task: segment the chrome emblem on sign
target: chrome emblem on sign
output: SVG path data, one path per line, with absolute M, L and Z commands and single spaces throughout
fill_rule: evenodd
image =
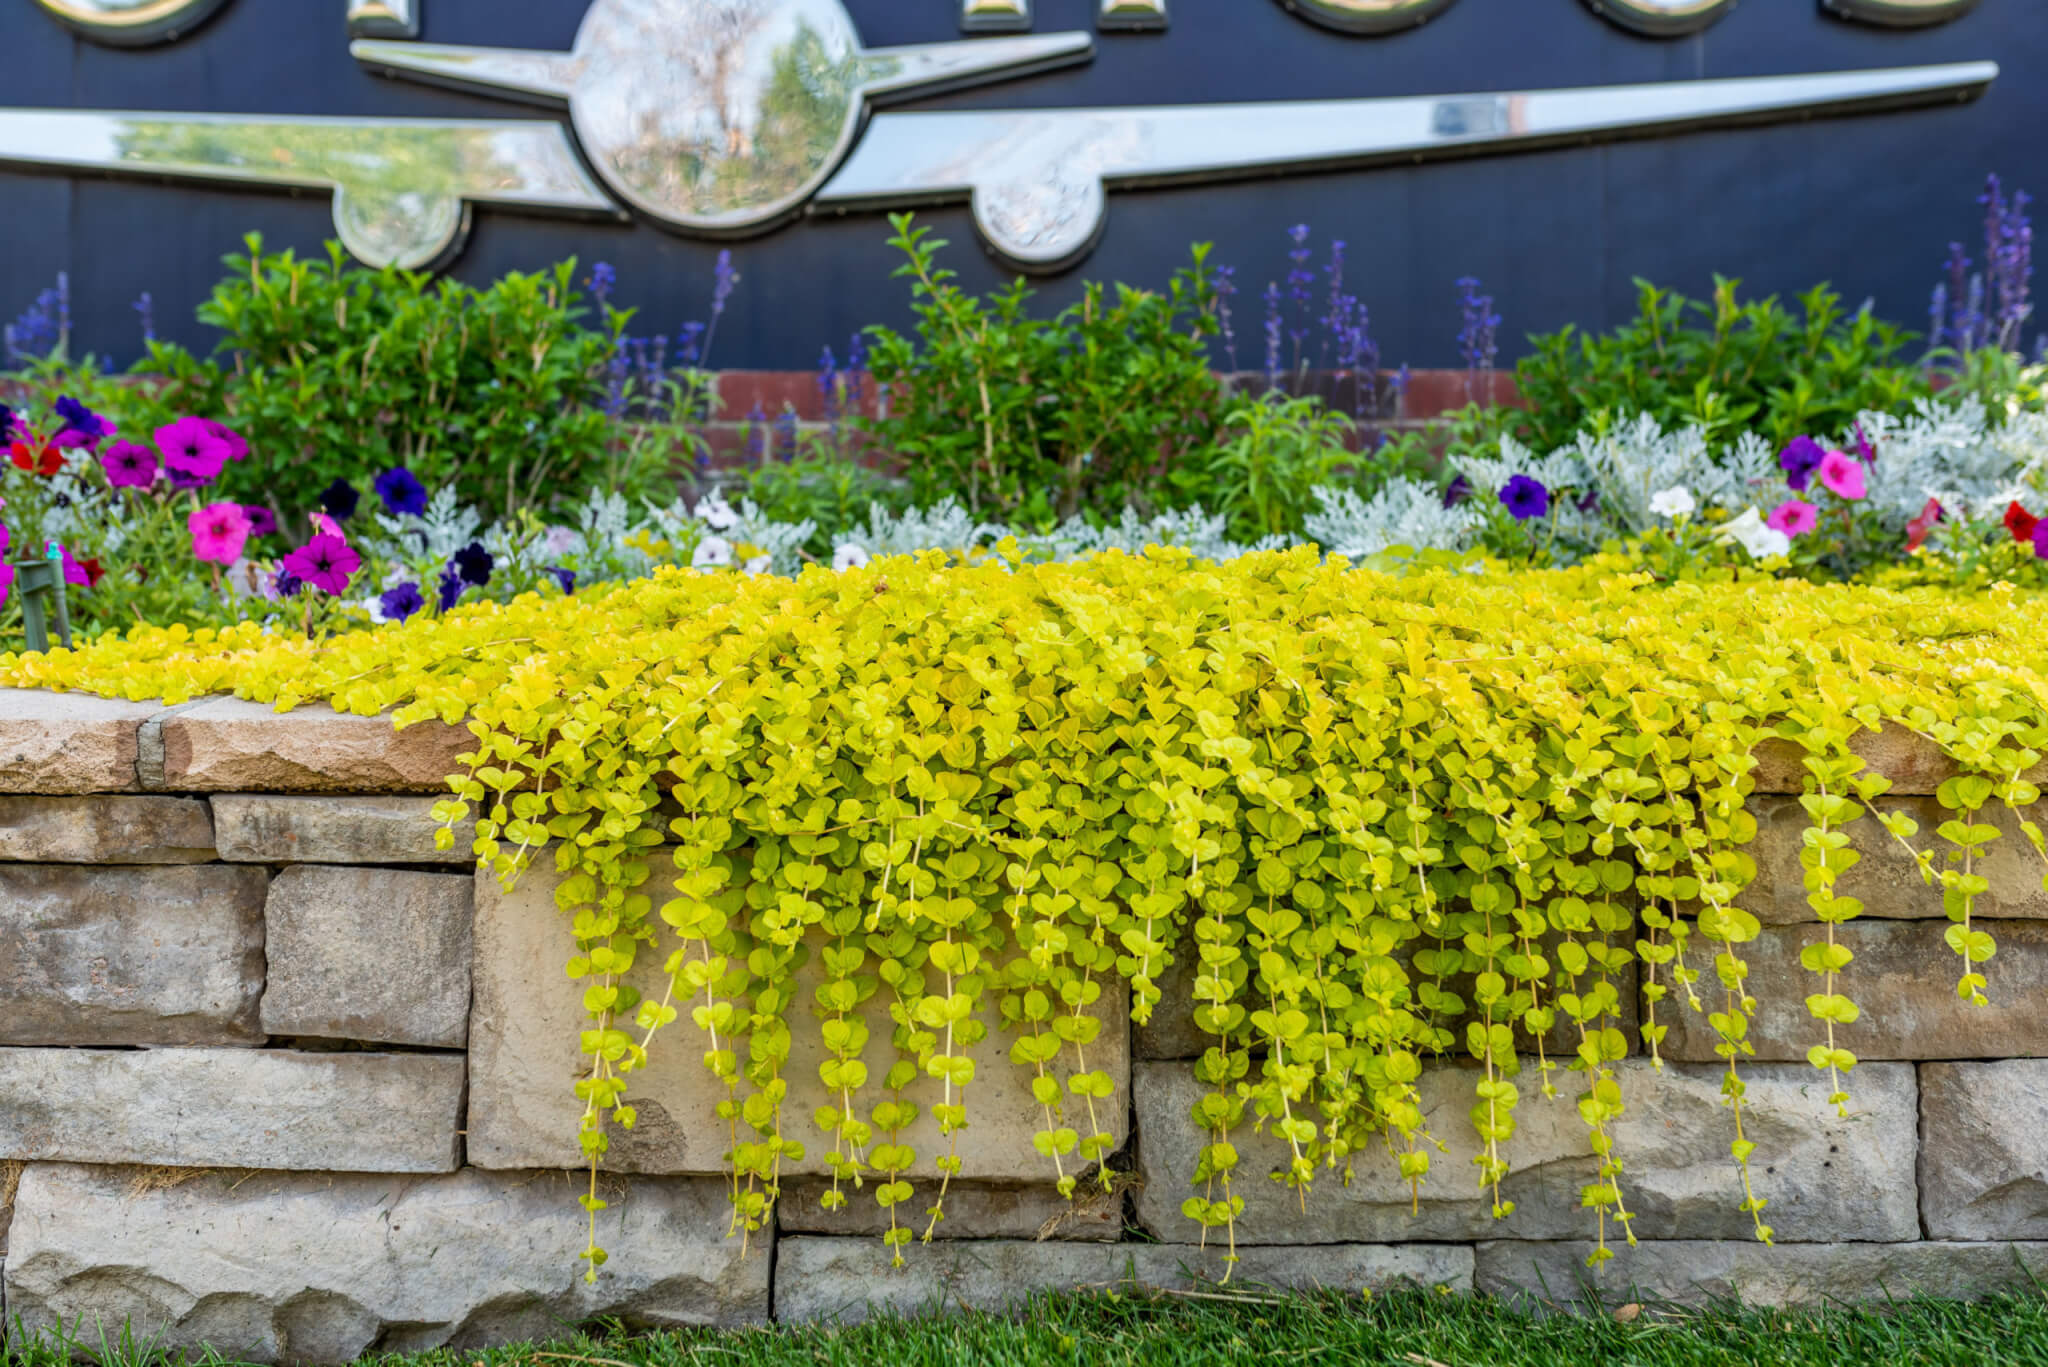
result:
M 1090 60 L 1095 40 L 1086 32 L 1010 36 L 892 48 L 865 48 L 840 0 L 593 0 L 567 53 L 358 38 L 353 54 L 373 70 L 566 111 L 567 125 L 555 119 L 363 119 L 0 109 L 0 163 L 331 192 L 337 235 L 359 260 L 427 268 L 460 251 L 475 203 L 522 211 L 642 218 L 681 234 L 727 237 L 764 232 L 798 214 L 967 200 L 988 248 L 1019 269 L 1056 272 L 1080 261 L 1104 232 L 1111 189 L 1500 153 L 1694 128 L 1973 99 L 1999 74 L 1990 62 L 1788 76 L 1418 97 L 1082 109 L 871 112 L 876 105 Z M 1329 26 L 1370 33 L 1414 24 L 1446 8 L 1450 0 L 1292 0 L 1290 7 Z M 1724 12 L 1729 0 L 1587 0 L 1630 28 L 1664 34 L 1695 30 Z M 89 13 L 195 21 L 221 0 L 34 0 L 75 23 Z M 1905 23 L 1951 16 L 1973 0 L 1827 0 L 1862 17 Z M 347 0 L 352 32 L 416 32 L 418 0 Z M 1167 17 L 1163 0 L 1103 0 L 1103 25 L 1157 28 Z M 1028 16 L 1029 5 L 968 0 L 962 14 Z

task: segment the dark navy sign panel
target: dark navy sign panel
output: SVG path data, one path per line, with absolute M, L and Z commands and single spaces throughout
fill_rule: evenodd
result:
M 1388 364 L 1458 365 L 1457 277 L 1479 275 L 1502 315 L 1503 360 L 1520 353 L 1525 332 L 1613 323 L 1631 311 L 1635 275 L 1700 295 L 1716 272 L 1742 278 L 1748 291 L 1786 293 L 1828 279 L 1849 299 L 1921 328 L 1948 241 L 1982 239 L 1974 200 L 1988 171 L 2015 187 L 2048 193 L 2039 130 L 2048 126 L 2048 29 L 2037 0 L 1991 0 L 1945 26 L 1898 31 L 1845 22 L 1811 0 L 1746 0 L 1706 33 L 1676 40 L 1631 35 L 1574 0 L 1461 0 L 1421 29 L 1390 36 L 1347 36 L 1310 25 L 1269 0 L 1172 0 L 1167 34 L 1099 34 L 1092 64 L 909 106 L 1000 108 L 1231 102 L 1444 94 L 1831 71 L 1995 59 L 2004 73 L 1979 102 L 1403 168 L 1113 194 L 1107 235 L 1080 269 L 1039 284 L 1047 308 L 1076 298 L 1082 278 L 1159 285 L 1198 239 L 1238 270 L 1239 362 L 1260 365 L 1258 293 L 1286 275 L 1289 225 L 1309 223 L 1319 264 L 1331 237 L 1348 242 L 1347 287 L 1370 308 L 1374 335 Z M 637 333 L 670 332 L 706 312 L 716 251 L 730 244 L 742 275 L 711 360 L 721 368 L 804 369 L 868 322 L 905 323 L 906 296 L 880 215 L 813 216 L 737 244 L 685 239 L 650 226 L 557 221 L 479 207 L 474 234 L 452 273 L 474 282 L 570 256 L 613 263 Z M 160 332 L 200 346 L 211 340 L 191 316 L 245 230 L 311 252 L 332 233 L 328 198 L 0 171 L 0 317 L 11 317 L 64 270 L 71 280 L 75 345 L 127 363 L 141 349 L 132 300 L 151 291 Z M 371 76 L 348 55 L 343 0 L 235 0 L 200 30 L 170 46 L 118 51 L 76 38 L 27 0 L 0 0 L 8 73 L 0 102 L 11 106 L 373 116 L 522 117 L 518 105 Z M 424 0 L 425 41 L 568 50 L 584 10 L 583 0 Z M 845 0 L 869 46 L 957 39 L 957 0 Z M 981 254 L 965 205 L 923 212 L 953 245 L 948 260 L 975 289 L 1007 277 Z M 1038 0 L 1035 32 L 1092 28 L 1098 0 Z

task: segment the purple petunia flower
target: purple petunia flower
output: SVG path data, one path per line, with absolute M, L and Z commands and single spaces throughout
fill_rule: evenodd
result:
M 295 597 L 303 588 L 303 581 L 287 569 L 280 567 L 273 576 L 273 586 L 278 596 L 285 598 Z
M 1466 476 L 1461 473 L 1456 475 L 1442 495 L 1443 506 L 1448 508 L 1461 504 L 1471 497 L 1472 487 Z
M 378 474 L 373 482 L 375 490 L 390 514 L 419 516 L 427 510 L 427 495 L 423 484 L 405 467 L 397 467 Z
M 346 591 L 348 580 L 361 564 L 361 555 L 340 538 L 323 533 L 313 537 L 303 546 L 285 556 L 281 564 L 295 577 L 330 595 L 339 595 Z
M 154 434 L 157 445 L 169 470 L 195 479 L 202 485 L 218 478 L 234 447 L 210 430 L 205 420 L 189 415 L 157 429 Z
M 481 587 L 487 585 L 495 565 L 494 557 L 477 541 L 454 552 L 451 562 L 461 580 L 465 583 Z
M 249 536 L 260 537 L 275 533 L 278 528 L 276 517 L 269 508 L 261 505 L 242 505 L 244 514 L 249 523 Z
M 1787 473 L 1787 485 L 1796 492 L 1805 492 L 1813 474 L 1819 467 L 1826 454 L 1825 449 L 1814 439 L 1803 434 L 1794 438 L 1780 453 L 1779 465 Z
M 575 590 L 577 575 L 575 570 L 560 566 L 544 567 L 544 572 L 555 578 L 563 594 L 568 595 L 573 594 Z
M 390 621 L 402 622 L 423 609 L 426 604 L 417 584 L 408 580 L 386 591 L 379 597 L 379 607 L 384 617 Z
M 158 468 L 155 454 L 147 447 L 134 442 L 115 441 L 99 459 L 110 487 L 146 488 L 153 482 Z
M 1544 485 L 1529 476 L 1518 474 L 1509 479 L 1499 494 L 1499 501 L 1517 521 L 1523 521 L 1546 516 L 1550 509 L 1551 494 Z
M 437 584 L 437 610 L 444 613 L 451 609 L 459 599 L 467 587 L 456 570 L 452 563 L 444 567 Z
M 250 454 L 249 444 L 241 435 L 223 423 L 213 419 L 201 419 L 202 424 L 211 434 L 228 447 L 228 460 L 233 461 L 245 460 Z
M 345 480 L 337 478 L 317 498 L 324 512 L 338 521 L 346 521 L 358 508 L 359 492 Z
M 64 421 L 64 431 L 77 433 L 87 444 L 114 433 L 114 426 L 101 416 L 93 412 L 80 402 L 68 396 L 61 396 L 54 402 L 55 413 Z

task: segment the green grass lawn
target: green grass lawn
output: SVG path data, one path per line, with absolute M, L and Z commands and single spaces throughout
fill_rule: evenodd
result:
M 1542 1367 L 1605 1364 L 1692 1367 L 1696 1364 L 1797 1364 L 1801 1367 L 2048 1364 L 2048 1296 L 2008 1296 L 1972 1304 L 1912 1300 L 1879 1310 L 1644 1312 L 1628 1318 L 1527 1317 L 1485 1300 L 1414 1291 L 1361 1302 L 1355 1298 L 1047 1296 L 1013 1318 L 961 1315 L 915 1320 L 882 1320 L 857 1326 L 585 1336 L 553 1345 L 384 1359 L 386 1367 L 810 1367 L 814 1364 L 873 1364 L 883 1367 L 953 1364 L 1035 1367 L 1039 1364 L 1352 1363 L 1420 1367 L 1520 1364 Z M 160 1367 L 163 1359 L 143 1345 L 116 1345 L 106 1353 L 94 1342 L 10 1348 L 3 1358 L 10 1367 L 63 1367 L 96 1357 L 108 1367 Z

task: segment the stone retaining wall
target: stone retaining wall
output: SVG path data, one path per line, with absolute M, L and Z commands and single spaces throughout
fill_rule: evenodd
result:
M 1035 1109 L 998 1031 L 984 1044 L 961 1165 L 937 1239 L 892 1273 L 871 1200 L 828 1211 L 817 1142 L 790 1173 L 774 1231 L 729 1239 L 716 1096 L 680 1023 L 635 1085 L 640 1124 L 614 1140 L 598 1237 L 613 1255 L 592 1286 L 581 1281 L 575 1098 L 580 992 L 566 977 L 551 874 L 537 869 L 510 895 L 433 846 L 427 812 L 469 738 L 463 730 L 208 699 L 176 707 L 0 689 L 0 1306 L 30 1329 L 132 1321 L 139 1335 L 261 1359 L 309 1361 L 536 1337 L 599 1314 L 639 1326 L 756 1323 L 952 1303 L 994 1307 L 1033 1287 L 1188 1284 L 1221 1273 L 1221 1257 L 1179 1213 L 1200 1138 L 1188 1118 L 1198 1037 L 1172 984 L 1154 1022 L 1132 1031 L 1111 999 L 1095 1065 L 1117 1080 L 1105 1123 L 1123 1146 L 1118 1189 L 1062 1201 L 1030 1148 Z M 1661 1071 L 1638 1054 L 1621 1064 L 1627 1113 L 1613 1129 L 1638 1240 L 1587 1282 L 1589 1219 L 1578 1198 L 1594 1162 L 1574 1106 L 1523 1090 L 1503 1221 L 1471 1187 L 1470 1074 L 1446 1065 L 1422 1079 L 1441 1154 L 1419 1205 L 1382 1165 L 1363 1161 L 1350 1185 L 1321 1181 L 1304 1206 L 1255 1176 L 1279 1163 L 1272 1142 L 1242 1130 L 1241 1281 L 1359 1289 L 1410 1282 L 1499 1293 L 1799 1300 L 1982 1292 L 2048 1274 L 2048 912 L 2038 866 L 2009 848 L 1983 866 L 1998 944 L 1990 1011 L 1957 1003 L 1938 899 L 1865 821 L 1855 833 L 1872 855 L 1848 881 L 1867 917 L 1841 931 L 1858 952 L 1847 985 L 1866 1013 L 1838 1037 L 1859 1055 L 1852 1116 L 1836 1119 L 1803 1052 L 1813 1038 L 1796 951 L 1811 938 L 1797 864 L 1796 766 L 1776 751 L 1761 756 L 1757 883 L 1743 900 L 1768 926 L 1749 958 L 1761 1007 L 1745 1079 L 1756 1183 L 1779 1244 L 1759 1246 L 1738 1206 L 1712 1040 L 1687 1016 L 1669 1034 Z M 1932 749 L 1888 734 L 1864 749 L 1917 802 L 1950 771 Z M 798 1029 L 789 1106 L 800 1116 L 820 1102 L 810 1033 Z M 941 1148 L 934 1133 L 912 1132 L 925 1178 Z

